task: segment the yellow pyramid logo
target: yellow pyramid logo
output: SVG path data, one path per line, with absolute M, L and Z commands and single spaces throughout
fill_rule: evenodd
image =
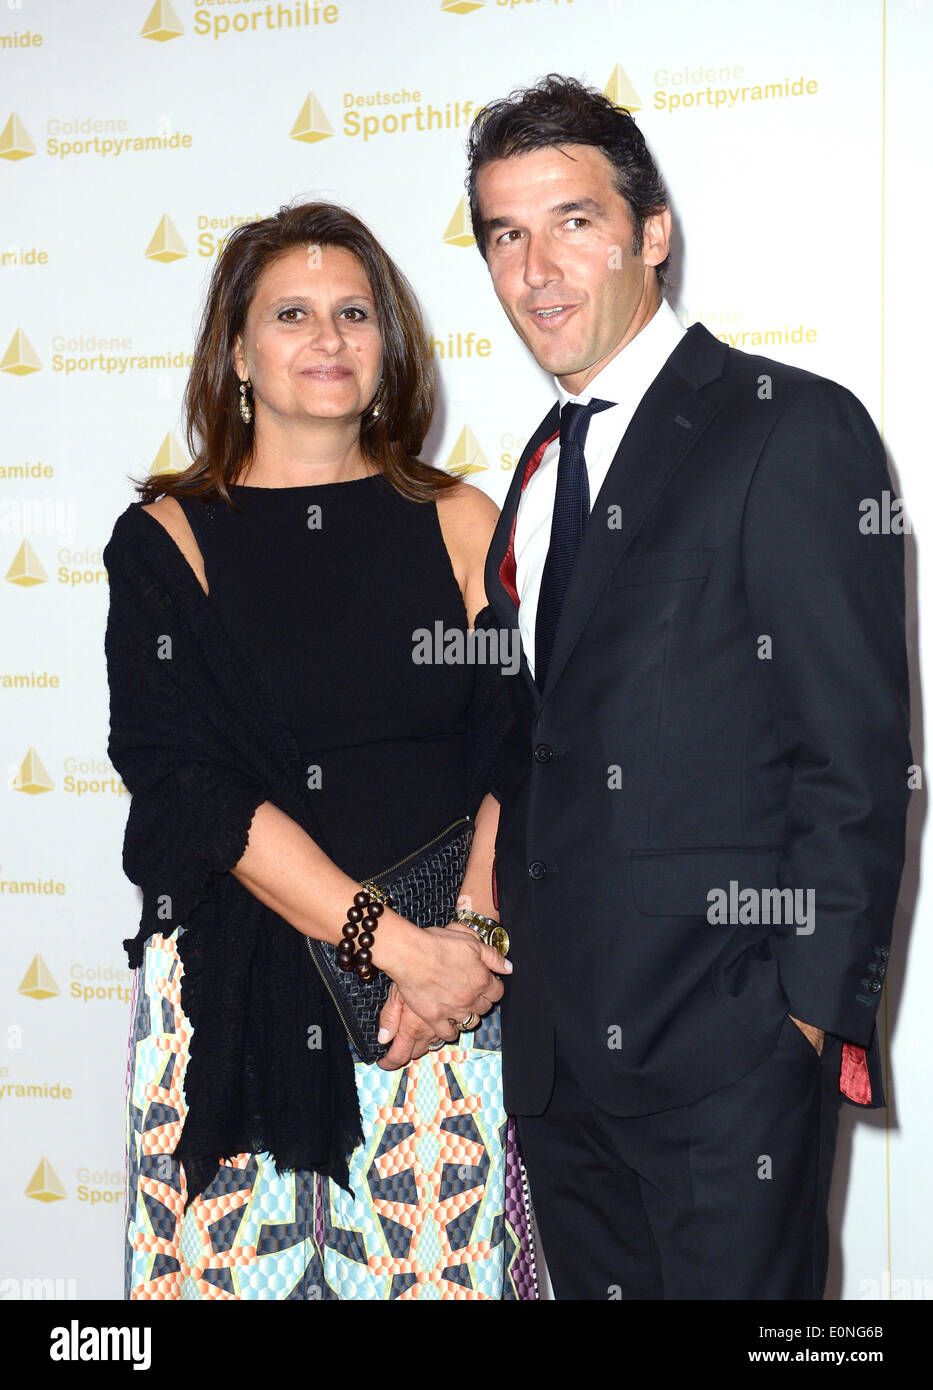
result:
M 13 780 L 13 788 L 31 795 L 35 795 L 52 790 L 54 785 L 48 773 L 35 750 L 30 748 Z
M 313 93 L 309 93 L 290 133 L 290 138 L 311 143 L 333 136 L 333 129 L 321 105 Z
M 48 967 L 40 956 L 36 953 L 18 989 L 19 993 L 37 1000 L 43 1000 L 60 995 L 60 990 Z
M 168 432 L 155 457 L 149 471 L 151 475 L 181 472 L 190 466 L 190 462 L 173 432 Z
M 616 65 L 603 92 L 615 106 L 633 112 L 641 109 L 643 104 L 633 85 L 621 65 Z
M 28 541 L 24 539 L 5 577 L 7 581 L 23 587 L 28 587 L 47 582 L 47 575 L 35 551 Z
M 470 427 L 465 425 L 444 466 L 448 472 L 464 477 L 488 469 L 489 463 Z
M 458 14 L 466 14 L 483 7 L 486 0 L 441 0 L 441 8 L 443 12 Z
M 145 252 L 147 258 L 162 262 L 170 262 L 188 256 L 187 248 L 169 216 L 164 214 Z
M 31 344 L 22 329 L 17 329 L 0 363 L 0 370 L 17 375 L 24 375 L 41 370 L 41 363 Z
M 169 0 L 156 0 L 140 32 L 142 37 L 159 42 L 164 42 L 184 34 L 184 28 Z
M 23 159 L 36 154 L 35 146 L 20 118 L 12 112 L 0 137 L 0 157 L 13 161 Z
M 465 196 L 460 200 L 454 213 L 443 235 L 443 242 L 460 247 L 472 246 L 476 244 L 472 229 L 470 217 Z
M 26 1196 L 42 1202 L 50 1202 L 65 1199 L 67 1195 L 59 1177 L 48 1160 L 43 1158 L 39 1163 L 25 1190 Z

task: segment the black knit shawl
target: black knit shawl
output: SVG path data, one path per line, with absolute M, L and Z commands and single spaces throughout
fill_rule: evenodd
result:
M 258 900 L 229 872 L 245 851 L 254 810 L 265 800 L 277 805 L 329 853 L 305 791 L 297 740 L 254 668 L 236 652 L 192 569 L 162 525 L 134 502 L 118 519 L 103 556 L 110 582 L 110 605 L 105 643 L 110 689 L 110 758 L 132 796 L 123 849 L 124 872 L 143 890 L 139 934 L 124 941 L 131 969 L 141 966 L 145 939 L 183 927 L 177 944 L 183 967 L 181 1003 L 192 1029 L 184 1088 L 187 1112 L 175 1155 L 185 1166 L 187 1205 L 213 1180 L 221 1161 L 242 1152 L 269 1152 L 279 1170 L 315 1170 L 348 1187 L 348 1157 L 363 1138 L 352 1061 L 342 1024 L 307 952 L 304 936 Z M 467 728 L 468 812 L 478 807 L 509 724 L 507 682 L 497 668 L 478 666 Z M 476 618 L 476 627 L 494 624 L 488 607 Z

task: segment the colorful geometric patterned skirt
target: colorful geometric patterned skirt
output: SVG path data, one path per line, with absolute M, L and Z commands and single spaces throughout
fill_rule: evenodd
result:
M 127 1077 L 127 1177 L 125 1294 L 128 1299 L 535 1299 L 537 1292 L 530 1205 L 513 1133 L 502 1106 L 498 1009 L 486 1016 L 476 1031 L 396 1072 L 357 1062 L 355 1070 L 365 1137 L 349 1164 L 352 1195 L 321 1176 L 304 1170 L 279 1174 L 268 1154 L 242 1154 L 220 1168 L 214 1180 L 185 1212 L 184 1168 L 171 1156 L 185 1117 L 183 1085 L 191 1029 L 180 1005 L 181 965 L 174 938 L 151 937 L 135 981 Z

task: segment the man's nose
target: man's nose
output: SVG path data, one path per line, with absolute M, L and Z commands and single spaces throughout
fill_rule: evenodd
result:
M 524 281 L 531 287 L 540 288 L 547 284 L 562 278 L 562 272 L 553 250 L 543 238 L 528 237 L 524 273 Z

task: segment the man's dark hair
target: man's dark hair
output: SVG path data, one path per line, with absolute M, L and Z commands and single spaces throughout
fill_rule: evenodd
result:
M 473 232 L 482 257 L 486 259 L 485 235 L 477 200 L 477 173 L 489 162 L 542 149 L 570 144 L 591 145 L 601 150 L 615 169 L 614 187 L 627 204 L 635 228 L 631 248 L 634 255 L 641 254 L 645 219 L 668 206 L 667 191 L 641 132 L 629 112 L 614 105 L 604 94 L 574 78 L 551 73 L 526 89 L 517 89 L 482 108 L 472 123 L 468 138 L 468 173 L 466 182 Z M 663 286 L 670 256 L 655 268 L 659 287 Z

